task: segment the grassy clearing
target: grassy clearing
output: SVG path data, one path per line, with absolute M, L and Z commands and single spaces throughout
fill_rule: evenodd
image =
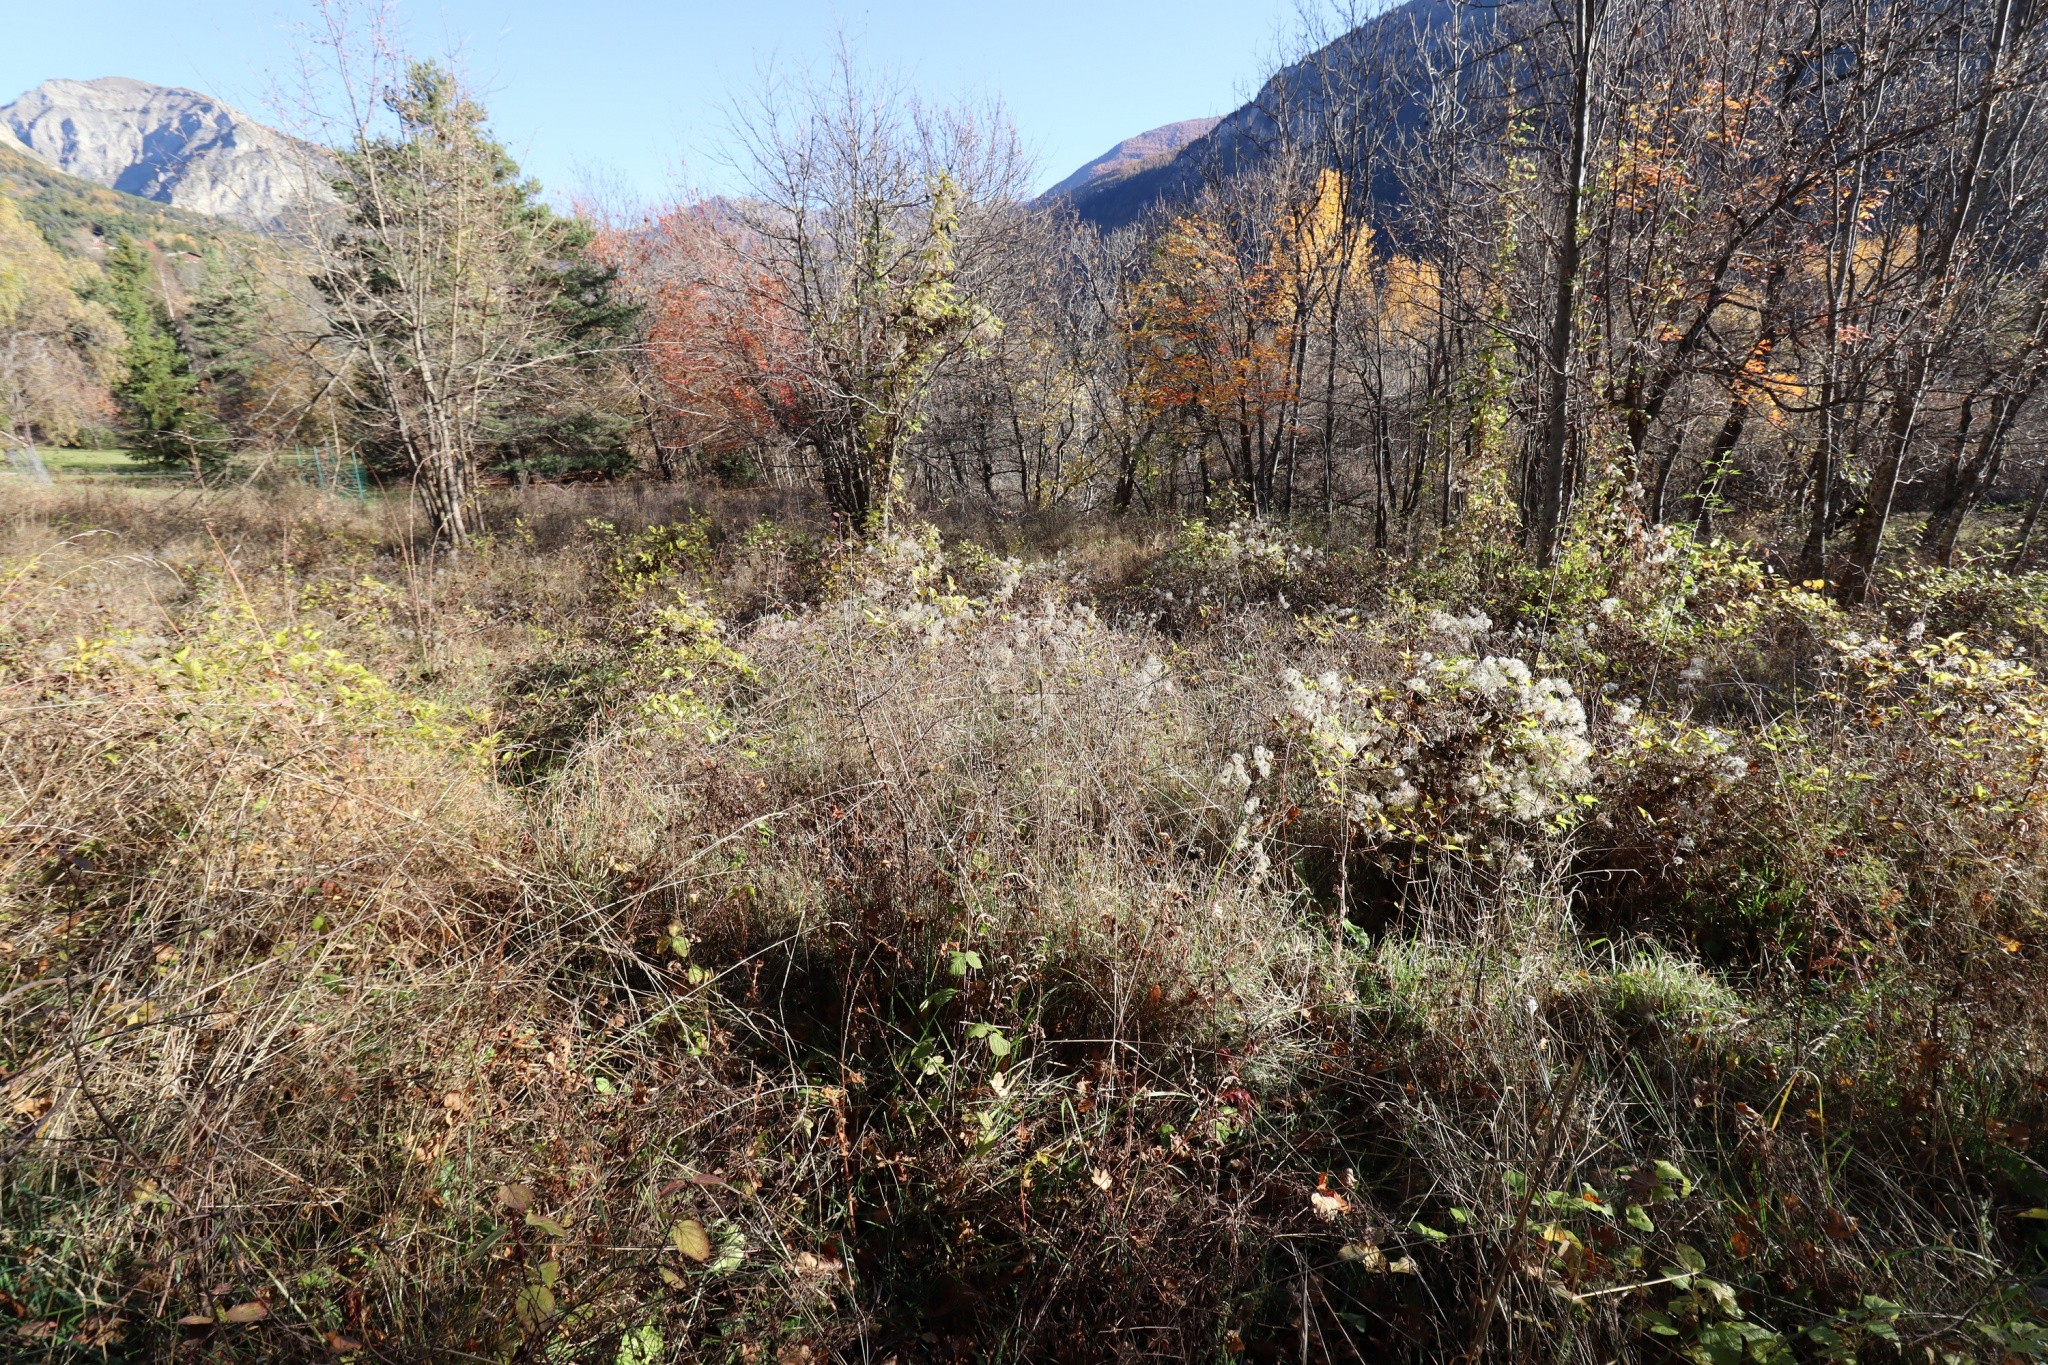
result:
M 167 471 L 137 462 L 130 451 L 122 449 L 78 449 L 59 447 L 44 447 L 37 451 L 45 467 L 58 479 L 117 478 L 121 480 L 152 480 L 184 477 L 176 471 Z
M 787 506 L 644 487 L 505 493 L 474 553 L 429 565 L 396 510 L 295 493 L 162 501 L 96 486 L 39 493 L 0 512 L 0 954 L 7 1148 L 0 1282 L 13 1351 L 89 1358 L 642 1360 L 1319 1359 L 1961 1360 L 2038 1356 L 2046 1205 L 2042 890 L 2048 701 L 2026 661 L 2043 643 L 2048 586 L 1973 572 L 1899 578 L 1882 609 L 1855 619 L 1730 551 L 1659 539 L 1581 547 L 1539 581 L 1481 534 L 1409 569 L 1251 529 L 1139 524 L 1033 545 L 916 532 L 848 552 Z

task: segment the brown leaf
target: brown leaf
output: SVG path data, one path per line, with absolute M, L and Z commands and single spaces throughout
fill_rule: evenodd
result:
M 103 1347 L 118 1341 L 126 1331 L 127 1323 L 118 1317 L 104 1316 L 92 1316 L 84 1319 L 76 1330 L 75 1337 L 77 1344 L 87 1347 Z
M 520 1184 L 508 1184 L 499 1186 L 497 1193 L 499 1201 L 507 1208 L 515 1213 L 523 1213 L 531 1206 L 533 1199 L 533 1192 L 530 1187 Z
M 215 1320 L 211 1315 L 194 1313 L 182 1316 L 177 1321 L 178 1325 L 184 1327 L 203 1327 L 212 1326 Z
M 270 1311 L 266 1305 L 258 1301 L 249 1301 L 227 1309 L 221 1314 L 221 1320 L 229 1324 L 244 1325 L 260 1321 L 268 1317 Z

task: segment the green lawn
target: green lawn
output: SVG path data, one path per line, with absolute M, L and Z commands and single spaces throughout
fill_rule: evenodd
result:
M 78 449 L 47 447 L 37 450 L 45 466 L 57 478 L 70 479 L 96 477 L 151 480 L 182 477 L 182 471 L 168 471 L 136 462 L 126 449 Z M 12 467 L 0 455 L 0 473 Z

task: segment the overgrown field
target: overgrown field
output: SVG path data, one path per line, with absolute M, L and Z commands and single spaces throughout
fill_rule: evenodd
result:
M 398 512 L 293 495 L 78 488 L 12 495 L 0 519 L 1 1330 L 8 1359 L 735 1361 L 1183 1360 L 1994 1361 L 2048 1357 L 2048 923 L 2048 691 L 2029 663 L 2048 640 L 2048 576 L 1902 570 L 1855 616 L 1738 552 L 1618 521 L 1596 526 L 1538 574 L 1484 517 L 1412 563 L 1248 526 L 1132 522 L 969 536 L 910 526 L 853 549 L 780 504 L 634 488 L 505 494 L 460 560 L 429 563 Z

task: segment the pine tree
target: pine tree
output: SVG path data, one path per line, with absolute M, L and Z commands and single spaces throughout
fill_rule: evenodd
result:
M 229 447 L 226 432 L 212 411 L 197 375 L 172 326 L 155 284 L 149 255 L 133 238 L 123 236 L 109 255 L 106 268 L 111 306 L 127 337 L 120 356 L 125 373 L 114 389 L 135 459 L 167 467 L 189 467 L 201 473 L 219 468 L 225 461 Z
M 372 458 L 380 453 L 409 472 L 441 542 L 457 547 L 470 535 L 476 478 L 484 468 L 586 468 L 624 457 L 623 422 L 587 405 L 589 370 L 619 348 L 604 334 L 621 330 L 608 268 L 586 268 L 587 227 L 553 213 L 488 129 L 484 109 L 450 73 L 430 63 L 413 63 L 382 103 L 389 125 L 357 127 L 354 146 L 340 153 L 336 186 L 347 211 L 343 229 L 320 244 L 326 256 L 314 279 L 335 335 L 354 352 L 353 398 Z
M 261 402 L 259 389 L 265 309 L 253 274 L 216 255 L 208 264 L 207 277 L 184 320 L 196 366 L 215 417 L 228 429 L 245 436 L 251 415 Z

